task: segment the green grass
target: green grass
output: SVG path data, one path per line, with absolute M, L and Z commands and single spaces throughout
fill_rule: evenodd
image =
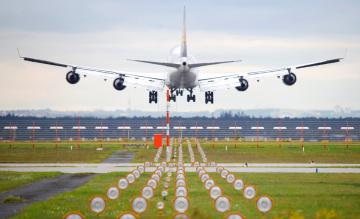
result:
M 4 142 L 0 143 L 0 163 L 100 163 L 112 154 L 115 150 L 123 150 L 136 153 L 135 154 L 134 162 L 143 162 L 151 157 L 154 149 L 149 149 L 151 153 L 146 149 L 134 147 L 124 147 L 124 144 L 131 143 L 137 144 L 143 142 L 103 142 L 103 151 L 98 151 L 95 149 L 100 147 L 101 142 L 93 142 L 87 141 L 80 143 L 80 147 L 77 147 L 77 142 L 63 142 L 58 144 L 56 149 L 54 142 L 36 142 L 34 149 L 31 142 L 12 142 L 10 148 L 9 143 Z M 73 149 L 70 149 L 71 145 Z
M 0 192 L 2 192 L 13 189 L 19 186 L 31 183 L 38 180 L 54 177 L 60 175 L 60 173 L 56 172 L 42 172 L 38 173 L 34 172 L 29 173 L 19 172 L 10 172 L 0 171 Z
M 283 142 L 280 148 L 277 142 L 260 142 L 258 148 L 255 142 L 237 143 L 235 148 L 235 142 L 223 142 L 216 142 L 213 147 L 211 142 L 202 142 L 202 146 L 207 156 L 208 160 L 214 160 L 217 162 L 236 162 L 241 163 L 245 162 L 252 163 L 307 163 L 314 161 L 317 163 L 360 163 L 360 144 L 357 142 L 353 142 L 348 148 L 341 142 L 333 142 L 329 143 L 326 149 L 321 142 L 305 142 L 304 147 L 305 151 L 303 153 L 300 142 Z M 224 150 L 226 146 L 228 146 L 228 151 Z M 197 154 L 197 149 L 193 151 Z
M 231 199 L 231 211 L 240 211 L 248 218 L 290 218 L 290 215 L 300 215 L 304 216 L 292 218 L 322 218 L 315 215 L 336 213 L 337 218 L 355 219 L 360 217 L 360 174 L 354 174 L 258 174 L 236 174 L 237 178 L 242 178 L 246 184 L 256 185 L 258 195 L 269 195 L 274 202 L 274 208 L 268 213 L 263 215 L 256 211 L 255 200 L 245 200 L 240 192 L 236 191 L 215 173 L 211 173 L 212 178 L 223 188 L 224 194 Z M 107 200 L 106 210 L 98 216 L 88 210 L 89 200 L 96 195 L 105 196 L 107 188 L 115 184 L 120 177 L 126 173 L 111 173 L 99 175 L 81 187 L 71 192 L 62 193 L 47 201 L 35 203 L 25 209 L 13 218 L 60 218 L 69 211 L 81 211 L 88 218 L 114 218 L 122 212 L 130 211 L 130 200 L 141 194 L 140 190 L 150 175 L 149 173 L 143 175 L 132 185 L 120 193 L 120 199 L 113 201 Z M 222 218 L 223 214 L 216 212 L 208 193 L 195 173 L 186 173 L 189 192 L 190 206 L 188 214 L 195 218 Z M 173 214 L 172 203 L 174 196 L 174 184 L 175 176 L 173 175 L 168 198 L 165 202 L 165 210 L 160 214 L 156 208 L 156 204 L 161 198 L 160 193 L 162 189 L 164 176 L 156 191 L 156 195 L 148 203 L 148 210 L 142 214 L 142 218 L 172 218 Z
M 302 153 L 301 142 L 283 142 L 281 148 L 277 142 L 259 142 L 259 148 L 256 142 L 236 142 L 236 146 L 234 141 L 223 141 L 215 142 L 214 148 L 211 141 L 202 141 L 202 145 L 209 161 L 214 160 L 217 162 L 234 162 L 241 163 L 245 162 L 252 163 L 307 163 L 314 161 L 317 163 L 359 163 L 360 159 L 360 142 L 352 142 L 348 148 L 341 142 L 330 142 L 325 149 L 322 142 L 304 142 L 305 152 Z M 96 148 L 100 147 L 100 142 L 87 141 L 81 143 L 80 148 L 77 148 L 76 142 L 64 142 L 58 145 L 57 150 L 53 142 L 37 142 L 33 150 L 31 142 L 13 142 L 11 148 L 8 143 L 0 142 L 0 163 L 30 162 L 35 163 L 100 163 L 112 154 L 115 150 L 123 150 L 131 152 L 135 155 L 132 162 L 139 162 L 152 161 L 156 152 L 151 143 L 149 149 L 133 147 L 124 147 L 124 144 L 142 144 L 145 142 L 103 142 L 103 151 L 96 151 Z M 183 141 L 184 161 L 189 162 L 188 150 L 186 141 Z M 195 145 L 194 141 L 191 141 L 196 160 L 201 160 Z M 165 149 L 162 154 L 161 158 L 165 158 Z M 74 150 L 69 150 L 72 144 Z M 174 145 L 178 145 L 175 139 Z M 224 149 L 228 145 L 228 151 Z

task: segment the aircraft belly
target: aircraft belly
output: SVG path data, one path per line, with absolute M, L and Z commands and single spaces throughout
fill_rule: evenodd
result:
M 178 71 L 170 73 L 169 78 L 170 84 L 170 88 L 192 88 L 196 87 L 196 74 L 192 72 L 185 72 Z

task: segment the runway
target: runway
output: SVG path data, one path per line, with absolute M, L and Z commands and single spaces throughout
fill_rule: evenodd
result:
M 285 163 L 280 164 L 275 163 L 271 164 L 267 163 L 250 163 L 245 168 L 244 164 L 232 163 L 219 163 L 216 165 L 226 167 L 229 171 L 237 173 L 314 173 L 360 173 L 360 164 L 305 164 Z M 64 164 L 50 163 L 38 163 L 40 164 L 32 163 L 16 163 L 12 164 L 8 163 L 0 163 L 0 171 L 34 172 L 51 172 L 74 173 L 98 173 L 121 172 L 129 172 L 135 169 L 137 165 L 141 165 L 144 163 L 128 163 L 114 164 L 106 163 L 92 164 L 86 163 L 82 164 L 62 163 Z M 195 172 L 195 168 L 190 163 L 186 163 L 186 172 Z M 217 167 L 209 167 L 205 167 L 208 172 L 215 172 Z M 156 168 L 152 166 L 150 167 L 146 167 L 146 172 L 153 172 Z

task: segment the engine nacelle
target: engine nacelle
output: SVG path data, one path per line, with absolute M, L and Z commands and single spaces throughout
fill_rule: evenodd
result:
M 66 79 L 68 83 L 73 84 L 74 84 L 78 83 L 80 79 L 80 75 L 77 73 L 73 71 L 69 71 L 66 75 Z
M 249 85 L 247 80 L 243 78 L 240 78 L 239 81 L 240 85 L 235 87 L 238 91 L 244 91 L 248 89 Z
M 115 89 L 120 91 L 125 89 L 126 87 L 124 84 L 124 78 L 122 77 L 118 77 L 120 78 L 116 78 L 113 83 L 113 85 Z
M 295 74 L 291 72 L 290 73 L 283 76 L 283 80 L 282 78 L 284 84 L 290 86 L 296 83 L 297 78 Z

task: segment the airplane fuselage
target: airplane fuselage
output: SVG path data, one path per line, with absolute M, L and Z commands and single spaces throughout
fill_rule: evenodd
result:
M 197 80 L 197 71 L 193 71 L 196 69 L 192 69 L 181 67 L 180 68 L 174 71 L 169 72 L 168 75 L 167 82 L 166 82 L 168 87 L 174 89 L 192 89 L 196 87 L 198 85 Z
M 166 86 L 172 89 L 192 89 L 199 85 L 197 81 L 198 77 L 198 72 L 196 68 L 189 68 L 189 62 L 193 62 L 195 58 L 189 58 L 193 56 L 183 56 L 180 51 L 180 47 L 176 47 L 170 52 L 169 59 L 176 64 L 180 64 L 180 67 L 175 70 L 172 69 L 172 70 L 168 72 L 166 82 Z

